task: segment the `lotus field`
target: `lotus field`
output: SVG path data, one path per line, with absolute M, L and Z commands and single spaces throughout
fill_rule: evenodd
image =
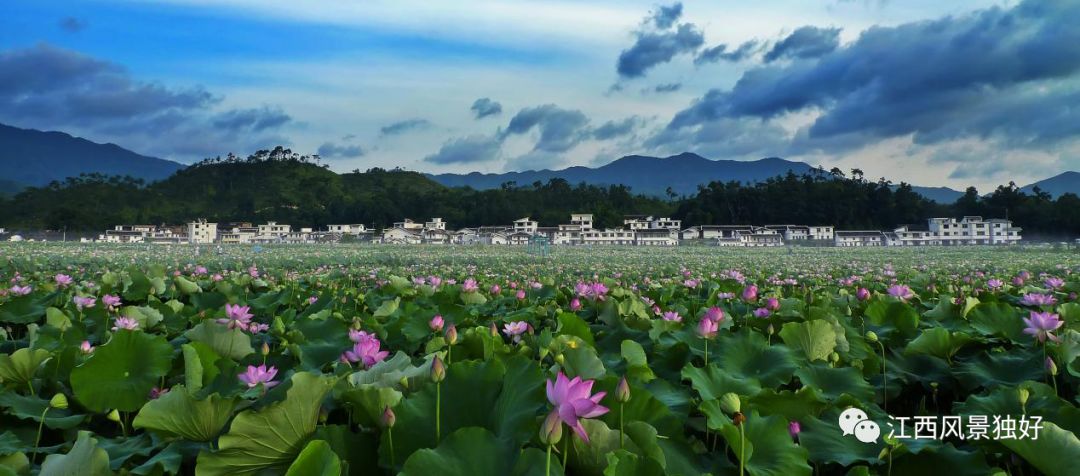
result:
M 1075 475 L 1080 457 L 1080 386 L 1080 255 L 1063 251 L 989 248 L 728 250 L 713 248 L 558 248 L 547 258 L 508 248 L 359 246 L 224 248 L 19 243 L 0 247 L 0 475 L 55 474 L 338 475 L 868 475 Z

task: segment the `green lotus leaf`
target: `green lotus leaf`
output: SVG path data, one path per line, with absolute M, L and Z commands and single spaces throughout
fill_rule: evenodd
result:
M 426 360 L 419 366 L 413 365 L 412 360 L 407 354 L 399 351 L 390 358 L 380 362 L 368 369 L 358 371 L 352 374 L 347 378 L 351 386 L 375 385 L 382 387 L 389 387 L 404 391 L 400 383 L 403 377 L 410 380 L 421 378 L 427 378 L 430 374 L 431 359 Z
M 176 276 L 174 279 L 177 287 L 183 294 L 188 295 L 194 294 L 202 292 L 202 290 L 197 283 L 191 281 L 182 276 Z
M 349 340 L 348 325 L 343 321 L 335 318 L 315 319 L 310 317 L 296 320 L 293 333 L 300 349 L 300 361 L 305 369 L 315 371 L 327 364 L 337 361 L 344 352 L 352 347 L 354 343 Z
M 152 328 L 164 319 L 160 311 L 147 306 L 126 306 L 121 309 L 121 314 L 126 317 L 132 318 L 138 321 L 140 328 L 145 329 Z
M 792 322 L 784 324 L 779 333 L 781 338 L 787 346 L 804 354 L 809 361 L 819 360 L 826 361 L 831 353 L 836 349 L 837 341 L 837 334 L 834 328 L 828 322 L 820 320 L 803 322 Z
M 98 447 L 96 439 L 92 437 L 90 432 L 80 431 L 74 445 L 68 453 L 63 455 L 54 454 L 46 457 L 41 466 L 40 476 L 92 476 L 111 475 L 109 456 L 106 451 Z
M 996 385 L 1007 385 L 1014 386 L 1029 380 L 1038 381 L 1045 375 L 1044 360 L 1041 353 L 1032 351 L 1026 352 L 1012 351 L 1014 352 L 984 353 L 975 355 L 961 363 L 954 369 L 954 376 L 965 386 L 970 389 L 982 387 L 991 388 Z
M 986 456 L 979 451 L 966 451 L 955 448 L 950 442 L 943 445 L 928 448 L 916 453 L 908 453 L 894 458 L 892 469 L 894 474 L 906 474 L 921 475 L 940 474 L 954 476 L 972 476 L 993 474 L 992 468 L 986 464 Z
M 30 473 L 30 461 L 24 452 L 18 452 L 0 456 L 0 476 L 18 476 Z
M 151 430 L 170 436 L 177 436 L 193 441 L 210 441 L 217 437 L 228 422 L 236 405 L 236 398 L 227 398 L 214 394 L 202 400 L 196 399 L 184 385 L 178 385 L 162 396 L 145 404 L 132 423 L 133 427 Z
M 595 346 L 594 336 L 587 323 L 577 315 L 572 313 L 563 312 L 558 315 L 558 319 L 559 325 L 557 330 L 557 334 L 564 335 L 571 335 L 579 338 L 591 347 Z
M 1067 476 L 1076 474 L 1076 465 L 1080 458 L 1080 442 L 1075 433 L 1064 429 L 1052 422 L 1044 422 L 1037 439 L 1003 439 L 999 442 L 1022 457 L 1029 463 L 1047 476 Z
M 739 379 L 754 379 L 762 386 L 773 387 L 788 383 L 797 366 L 787 346 L 770 345 L 763 335 L 756 333 L 748 334 L 741 333 L 717 339 L 717 347 L 716 363 L 723 369 Z
M 683 369 L 682 376 L 683 380 L 690 380 L 692 388 L 697 391 L 702 400 L 709 400 L 718 399 L 725 393 L 731 392 L 741 395 L 755 395 L 761 391 L 761 385 L 754 379 L 739 378 L 729 374 L 723 370 L 715 363 L 711 363 L 708 367 L 701 368 L 688 365 Z
M 215 364 L 220 358 L 210 347 L 200 341 L 181 345 L 185 369 L 184 373 L 185 384 L 190 391 L 198 391 L 214 380 L 220 371 Z
M 874 389 L 864 378 L 860 370 L 850 367 L 830 367 L 826 365 L 818 364 L 804 367 L 796 371 L 795 374 L 804 386 L 811 386 L 819 389 L 828 400 L 834 400 L 845 394 L 861 401 L 872 401 L 874 396 Z
M 185 337 L 194 342 L 200 342 L 210 347 L 217 355 L 239 361 L 254 352 L 251 342 L 251 338 L 242 330 L 237 328 L 231 329 L 224 325 L 207 320 L 201 323 L 184 333 Z
M 377 318 L 390 316 L 395 313 L 398 309 L 401 301 L 400 298 L 394 298 L 394 299 L 385 301 L 374 311 L 373 315 Z
M 972 327 L 983 335 L 1007 338 L 1016 341 L 1021 341 L 1024 336 L 1022 332 L 1024 325 L 1019 311 L 1006 303 L 1000 302 L 985 302 L 975 306 L 968 315 L 968 319 Z
M 561 370 L 570 378 L 579 377 L 584 380 L 601 378 L 606 374 L 606 370 L 602 362 L 597 355 L 595 349 L 591 347 L 580 346 L 574 348 L 566 349 L 563 353 L 564 361 L 560 366 Z
M 898 334 L 902 337 L 909 338 L 917 334 L 919 322 L 919 314 L 912 306 L 904 302 L 894 301 L 874 300 L 865 311 L 865 315 L 868 321 L 874 325 L 878 334 L 883 338 L 890 337 L 894 334 Z
M 607 466 L 603 472 L 603 476 L 662 476 L 667 474 L 662 466 L 653 459 L 640 457 L 623 449 L 607 453 Z
M 426 476 L 435 474 L 449 476 L 520 476 L 544 474 L 546 454 L 535 448 L 530 448 L 522 451 L 510 440 L 498 437 L 485 428 L 469 427 L 460 429 L 449 435 L 435 448 L 416 451 L 405 462 L 400 476 Z M 555 460 L 557 456 L 552 454 L 551 475 L 562 475 L 561 467 Z
M 180 448 L 185 444 L 182 442 L 173 442 L 138 466 L 132 469 L 130 473 L 142 476 L 169 474 L 178 474 L 183 460 L 183 455 Z
M 39 296 L 32 294 L 10 298 L 0 306 L 0 322 L 12 324 L 24 324 L 36 322 L 45 315 L 46 309 L 45 303 L 50 302 L 55 296 L 55 292 L 46 296 Z
M 33 378 L 38 369 L 51 358 L 51 354 L 47 350 L 37 349 L 21 348 L 10 355 L 0 354 L 0 381 L 5 383 L 9 382 L 24 385 L 29 383 Z
M 794 442 L 788 431 L 788 423 L 784 418 L 777 416 L 762 416 L 755 411 L 749 413 L 746 420 L 743 424 L 744 428 L 746 447 L 742 459 L 749 473 L 755 475 L 810 475 L 813 469 L 807 464 L 808 451 Z M 738 462 L 741 449 L 743 445 L 739 428 L 732 423 L 724 425 L 720 431 Z
M 944 328 L 936 327 L 925 330 L 907 345 L 904 352 L 908 354 L 924 354 L 939 357 L 951 362 L 952 357 L 965 345 L 972 342 L 973 338 L 963 332 L 951 332 Z
M 756 395 L 748 399 L 752 408 L 759 410 L 764 415 L 778 415 L 790 420 L 800 420 L 820 414 L 829 404 L 816 387 L 804 387 L 796 391 L 764 389 Z
M 233 475 L 253 475 L 267 470 L 282 471 L 293 462 L 315 430 L 323 399 L 336 383 L 335 379 L 306 372 L 298 372 L 291 377 L 291 387 L 287 390 L 285 399 L 257 410 L 247 410 L 240 413 L 234 418 L 227 433 L 218 438 L 218 451 L 202 451 L 197 458 L 196 476 Z
M 68 429 L 75 428 L 83 422 L 85 415 L 75 414 L 69 409 L 62 409 L 52 408 L 46 414 L 45 410 L 49 407 L 49 400 L 35 396 L 28 396 L 20 395 L 12 391 L 0 391 L 0 408 L 6 408 L 8 413 L 17 418 L 41 423 L 43 414 L 45 414 L 44 422 L 45 426 L 54 429 Z
M 627 339 L 622 341 L 621 346 L 621 355 L 626 362 L 627 366 L 627 375 L 631 378 L 644 382 L 648 382 L 656 378 L 656 377 L 649 365 L 645 351 L 640 344 L 632 340 Z
M 46 324 L 61 331 L 66 331 L 72 327 L 72 323 L 70 317 L 61 310 L 54 307 L 48 307 L 46 310 Z
M 341 461 L 325 440 L 313 440 L 306 445 L 286 472 L 286 476 L 341 476 Z
M 139 331 L 122 330 L 115 333 L 110 341 L 98 347 L 86 362 L 72 370 L 70 380 L 75 396 L 84 407 L 97 412 L 104 412 L 110 409 L 133 411 L 139 409 L 147 400 L 150 391 L 171 368 L 173 347 L 162 337 Z
M 835 463 L 845 466 L 858 462 L 877 464 L 881 462 L 877 457 L 886 446 L 882 438 L 874 443 L 863 443 L 851 435 L 844 435 L 837 423 L 842 410 L 838 407 L 824 412 L 819 418 L 798 419 L 801 429 L 799 436 L 799 444 L 808 450 L 811 461 L 818 463 Z M 887 435 L 887 426 L 882 432 Z
M 354 476 L 363 476 L 371 473 L 373 464 L 378 460 L 377 447 L 378 443 L 376 434 L 369 432 L 355 432 L 345 425 L 320 425 L 312 438 L 326 441 L 341 460 L 343 466 L 348 468 L 347 475 Z

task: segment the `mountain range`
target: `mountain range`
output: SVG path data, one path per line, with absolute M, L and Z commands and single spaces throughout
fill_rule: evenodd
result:
M 598 185 L 623 184 L 635 192 L 657 197 L 667 197 L 671 193 L 678 195 L 694 195 L 698 186 L 713 181 L 757 182 L 790 172 L 801 174 L 816 168 L 810 164 L 773 157 L 750 161 L 712 160 L 693 153 L 684 153 L 668 157 L 630 155 L 598 167 L 575 166 L 558 170 L 535 170 L 502 173 L 426 174 L 428 178 L 442 185 L 452 187 L 468 186 L 480 190 L 495 189 L 509 182 L 525 185 L 560 178 L 572 184 L 583 183 Z M 166 178 L 186 166 L 180 163 L 139 154 L 110 143 L 101 144 L 60 132 L 45 132 L 0 124 L 0 195 L 10 195 L 27 186 L 40 186 L 82 173 L 99 173 L 107 175 L 128 175 L 150 182 Z M 1029 194 L 1036 186 L 1055 197 L 1063 193 L 1080 191 L 1080 173 L 1071 171 L 1022 187 Z M 926 187 L 913 185 L 913 190 L 927 198 L 942 203 L 954 203 L 964 192 L 945 187 Z
M 99 144 L 61 132 L 48 132 L 14 127 L 0 124 L 0 189 L 7 190 L 22 186 L 43 186 L 54 180 L 61 180 L 84 173 L 99 173 L 107 175 L 127 175 L 149 181 L 160 180 L 183 168 L 184 164 L 137 154 L 114 144 Z

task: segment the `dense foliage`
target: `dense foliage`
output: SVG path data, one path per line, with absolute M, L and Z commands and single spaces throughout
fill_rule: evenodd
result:
M 691 196 L 663 199 L 638 195 L 625 186 L 574 185 L 560 179 L 530 184 L 509 183 L 498 189 L 447 188 L 416 172 L 375 169 L 337 174 L 316 163 L 312 158 L 279 148 L 261 151 L 245 159 L 233 156 L 205 160 L 149 185 L 135 179 L 86 175 L 38 188 L 29 188 L 8 199 L 0 198 L 0 226 L 23 230 L 62 229 L 99 232 L 116 224 L 145 223 L 182 223 L 198 217 L 220 222 L 275 220 L 297 226 L 320 226 L 343 223 L 363 223 L 380 229 L 406 217 L 421 220 L 440 216 L 456 227 L 507 224 L 526 215 L 549 227 L 566 222 L 571 212 L 591 212 L 600 228 L 621 226 L 624 214 L 648 214 L 680 218 L 687 224 L 832 224 L 841 229 L 889 229 L 901 224 L 922 224 L 928 217 L 975 215 L 1012 218 L 1029 239 L 1060 239 L 1080 235 L 1080 197 L 1067 193 L 1055 199 L 1044 193 L 1026 194 L 1010 183 L 982 197 L 972 188 L 954 204 L 937 204 L 915 193 L 908 184 L 866 180 L 857 169 L 848 177 L 836 168 L 830 171 L 817 170 L 802 176 L 790 174 L 750 185 L 736 182 L 711 182 Z
M 0 474 L 197 474 L 613 475 L 1072 474 L 1080 455 L 1078 393 L 1080 386 L 1080 262 L 1074 254 L 1045 250 L 963 248 L 851 250 L 563 249 L 545 260 L 512 249 L 414 246 L 269 247 L 259 252 L 238 246 L 196 256 L 189 247 L 21 244 L 0 246 L 0 325 Z M 869 444 L 842 434 L 836 423 L 841 411 L 858 407 L 878 423 L 892 416 L 957 415 L 1041 416 L 1038 439 L 876 439 Z

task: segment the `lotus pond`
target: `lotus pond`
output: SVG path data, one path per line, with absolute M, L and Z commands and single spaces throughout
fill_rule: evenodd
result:
M 508 248 L 362 246 L 225 248 L 18 243 L 0 245 L 0 474 L 405 475 L 989 475 L 1072 475 L 1080 458 L 1080 359 L 1080 255 L 1063 251 L 988 248 L 731 250 L 711 248 L 558 248 L 544 259 Z M 950 418 L 965 425 L 953 434 L 943 430 Z M 843 425 L 854 414 L 860 426 Z

